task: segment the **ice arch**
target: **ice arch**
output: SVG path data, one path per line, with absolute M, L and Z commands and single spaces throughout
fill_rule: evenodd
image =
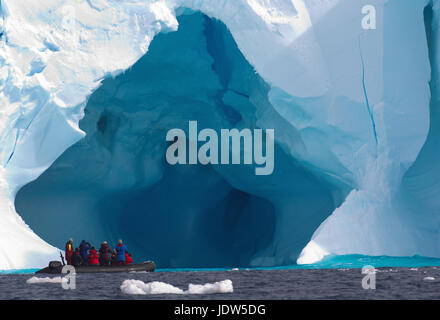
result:
M 255 179 L 253 168 L 242 166 L 231 167 L 217 166 L 190 166 L 172 167 L 166 164 L 164 157 L 166 148 L 165 135 L 170 128 L 185 128 L 189 120 L 197 120 L 200 127 L 219 128 L 275 126 L 282 136 L 290 135 L 294 147 L 302 147 L 295 130 L 273 108 L 268 99 L 269 86 L 262 80 L 242 55 L 228 30 L 223 24 L 200 13 L 184 10 L 179 17 L 179 31 L 166 34 L 159 34 L 151 43 L 148 53 L 130 69 L 115 78 L 108 78 L 90 98 L 79 126 L 88 135 L 61 155 L 50 168 L 35 181 L 25 186 L 18 192 L 15 202 L 17 212 L 41 238 L 54 245 L 61 247 L 68 235 L 78 240 L 88 239 L 96 244 L 105 239 L 113 242 L 121 236 L 138 259 L 155 259 L 161 267 L 194 267 L 268 265 L 294 264 L 298 255 L 320 223 L 336 208 L 343 198 L 344 192 L 306 170 L 278 143 L 276 147 L 275 171 L 272 176 Z

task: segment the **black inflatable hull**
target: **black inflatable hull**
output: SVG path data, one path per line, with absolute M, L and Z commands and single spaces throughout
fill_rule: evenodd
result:
M 130 265 L 131 266 L 96 266 L 76 267 L 75 269 L 76 273 L 109 273 L 132 272 L 154 272 L 156 268 L 155 263 L 151 261 L 147 261 L 142 263 Z M 36 272 L 36 274 L 61 274 L 63 266 L 59 266 L 55 267 L 47 267 Z

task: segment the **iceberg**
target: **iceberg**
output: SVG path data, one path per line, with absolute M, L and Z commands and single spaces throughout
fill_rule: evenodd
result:
M 80 0 L 72 1 L 0 0 L 0 228 L 0 270 L 44 267 L 49 260 L 57 260 L 67 238 L 80 242 L 83 238 L 97 244 L 104 240 L 114 243 L 122 237 L 136 259 L 154 259 L 159 267 L 253 267 L 316 263 L 327 255 L 420 256 L 440 257 L 439 228 L 440 171 L 438 167 L 440 136 L 439 46 L 440 0 L 129 0 Z M 272 175 L 255 176 L 255 165 L 228 166 L 219 164 L 171 166 L 165 162 L 167 130 L 187 127 L 190 121 L 197 121 L 200 129 L 275 129 L 274 168 Z M 376 28 L 363 29 L 364 6 L 375 8 Z

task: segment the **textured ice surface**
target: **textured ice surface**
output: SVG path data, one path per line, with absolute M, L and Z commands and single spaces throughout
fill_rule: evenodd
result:
M 439 101 L 439 1 L 421 0 L 331 0 L 143 1 L 70 1 L 2 0 L 0 24 L 0 216 L 0 269 L 39 267 L 58 255 L 54 246 L 63 246 L 67 229 L 78 242 L 82 237 L 100 241 L 124 237 L 139 258 L 154 258 L 166 266 L 273 265 L 316 262 L 328 254 L 419 255 L 439 257 L 438 185 Z M 274 175 L 256 178 L 249 167 L 168 167 L 164 161 L 164 132 L 175 127 L 185 128 L 188 120 L 197 120 L 205 127 L 274 128 L 276 141 Z M 378 19 L 376 30 L 362 30 L 362 6 L 375 5 Z

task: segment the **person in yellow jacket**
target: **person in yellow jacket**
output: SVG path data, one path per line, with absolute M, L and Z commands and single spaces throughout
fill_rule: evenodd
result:
M 65 257 L 68 265 L 72 265 L 72 258 L 74 250 L 73 245 L 73 240 L 71 237 L 66 244 L 65 249 Z

